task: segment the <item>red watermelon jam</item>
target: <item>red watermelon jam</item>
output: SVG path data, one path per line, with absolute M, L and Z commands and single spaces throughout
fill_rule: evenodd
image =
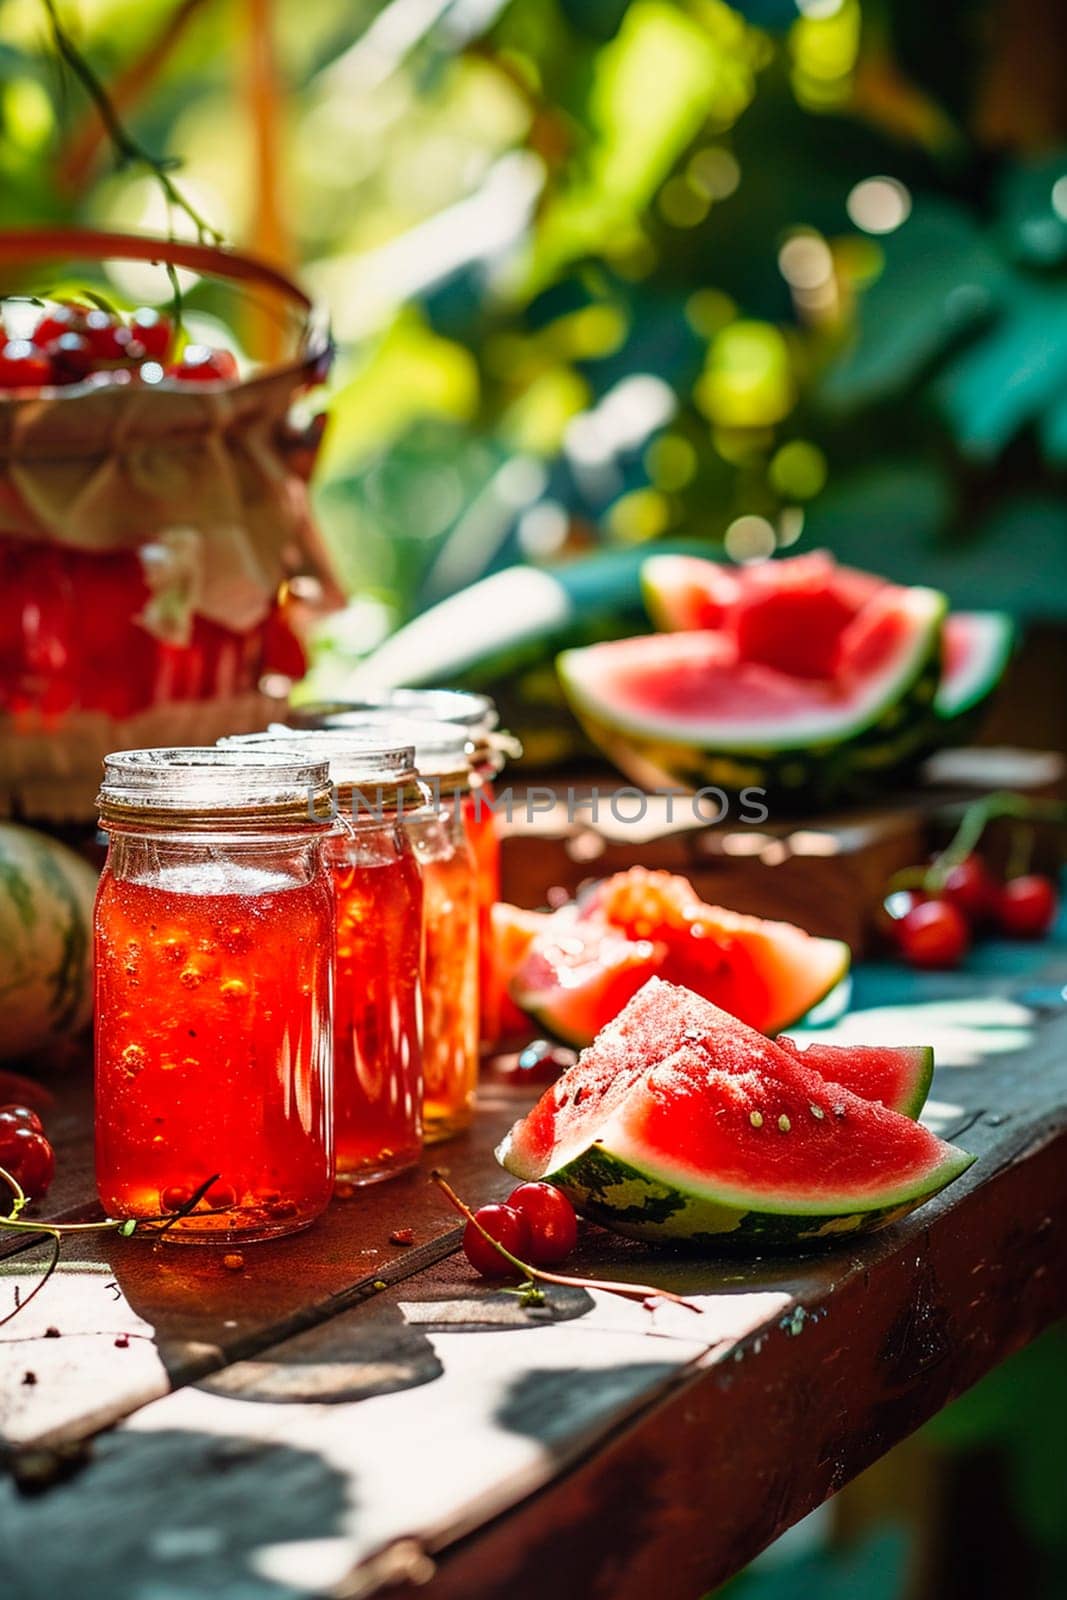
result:
M 468 1125 L 472 1117 L 478 1074 L 478 1035 L 479 1023 L 477 928 L 478 923 L 475 884 L 469 852 L 462 851 L 446 859 L 425 860 L 423 866 L 424 902 L 424 1125 L 428 1141 L 446 1138 Z
M 334 1002 L 335 1132 L 338 1178 L 361 1184 L 389 1176 L 417 1162 L 422 1146 L 421 940 L 423 897 L 421 874 L 409 845 L 363 865 L 344 859 L 352 844 L 344 836 L 330 842 L 337 921 L 337 946 Z
M 105 868 L 96 909 L 96 1175 L 101 1202 L 112 1217 L 143 1218 L 174 1211 L 209 1177 L 218 1176 L 197 1210 L 170 1231 L 185 1237 L 270 1237 L 312 1221 L 328 1204 L 333 1183 L 329 1007 L 334 934 L 333 900 L 324 876 L 306 883 L 248 865 L 159 867 L 151 883 L 118 878 Z
M 306 662 L 281 600 L 273 605 L 263 622 L 242 634 L 194 613 L 185 642 L 158 637 L 144 621 L 155 603 L 163 612 L 171 602 L 155 597 L 149 581 L 161 547 L 149 545 L 139 550 L 82 551 L 55 544 L 0 538 L 0 710 L 19 715 L 59 716 L 74 709 L 102 711 L 119 720 L 158 704 L 248 694 L 268 670 L 299 678 Z M 162 583 L 178 594 L 174 578 Z
M 500 898 L 500 844 L 493 807 L 494 793 L 490 779 L 483 777 L 478 787 L 463 796 L 463 815 L 464 827 L 474 860 L 478 909 L 480 1023 L 480 1035 L 483 1045 L 492 1045 L 500 1036 L 501 1020 L 496 988 L 493 981 L 493 906 Z

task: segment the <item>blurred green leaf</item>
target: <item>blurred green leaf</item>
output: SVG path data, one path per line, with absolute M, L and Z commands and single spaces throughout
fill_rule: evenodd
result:
M 974 223 L 962 210 L 941 201 L 918 201 L 910 218 L 881 243 L 886 257 L 882 274 L 861 299 L 857 337 L 847 356 L 831 369 L 820 390 L 825 403 L 837 409 L 859 406 L 900 394 L 945 348 L 991 316 L 1004 295 L 1006 269 Z
M 978 461 L 994 459 L 1026 423 L 1032 420 L 1067 391 L 1067 287 L 1047 287 L 1039 282 L 1017 280 L 1011 284 L 1004 315 L 971 346 L 951 359 L 932 387 L 934 398 L 949 424 L 963 453 Z
M 1067 260 L 1067 152 L 1060 151 L 1038 160 L 1007 168 L 1000 181 L 998 196 L 1001 210 L 999 224 L 1007 253 L 1016 259 L 1040 267 L 1056 266 Z

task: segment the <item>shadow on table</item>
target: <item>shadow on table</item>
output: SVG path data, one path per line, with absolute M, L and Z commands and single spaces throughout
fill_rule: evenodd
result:
M 53 1600 L 64 1593 L 85 1600 L 143 1600 L 144 1596 L 240 1595 L 242 1600 L 279 1600 L 292 1595 L 298 1572 L 313 1590 L 321 1567 L 324 1588 L 347 1571 L 344 1531 L 354 1507 L 353 1485 L 317 1455 L 280 1442 L 163 1428 L 158 1432 L 121 1431 L 99 1438 L 83 1471 L 35 1497 L 20 1494 L 10 1478 L 0 1481 L 0 1569 L 3 1593 L 24 1600 Z

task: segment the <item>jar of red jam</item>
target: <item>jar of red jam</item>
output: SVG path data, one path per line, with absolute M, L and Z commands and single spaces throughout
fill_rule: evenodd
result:
M 354 731 L 279 730 L 220 741 L 225 748 L 289 750 L 307 759 L 327 759 L 335 792 L 339 826 L 325 846 L 334 892 L 337 933 L 334 996 L 334 1097 L 337 1180 L 359 1185 L 390 1177 L 416 1163 L 421 1152 L 423 1080 L 421 963 L 423 902 L 422 874 L 404 821 L 425 807 L 430 797 L 418 780 L 411 746 L 388 749 L 367 748 Z
M 521 743 L 498 728 L 499 717 L 494 702 L 487 696 L 466 691 L 442 689 L 394 689 L 371 701 L 322 703 L 294 709 L 290 714 L 292 724 L 305 727 L 341 727 L 358 723 L 361 716 L 384 711 L 395 715 L 455 724 L 466 728 L 470 741 L 471 787 L 463 802 L 464 823 L 475 862 L 479 918 L 480 1036 L 483 1046 L 492 1047 L 500 1034 L 497 986 L 492 980 L 492 906 L 500 897 L 500 845 L 493 785 L 506 760 L 521 755 Z
M 474 780 L 470 759 L 471 741 L 463 725 L 397 719 L 387 710 L 371 709 L 345 716 L 344 730 L 378 744 L 412 744 L 415 752 L 415 766 L 432 794 L 428 807 L 407 817 L 404 824 L 422 870 L 424 899 L 423 986 L 424 1012 L 423 1061 L 425 1087 L 423 1105 L 424 1138 L 428 1144 L 449 1138 L 467 1128 L 473 1116 L 479 1061 L 479 924 L 476 868 L 465 821 L 465 810 Z
M 96 1177 L 100 1201 L 111 1216 L 136 1219 L 180 1215 L 164 1236 L 172 1240 L 243 1242 L 286 1234 L 310 1224 L 329 1204 L 334 1179 L 331 1016 L 334 931 L 333 900 L 324 849 L 334 824 L 327 764 L 271 752 L 168 749 L 120 752 L 107 758 L 98 806 L 110 843 L 95 910 Z

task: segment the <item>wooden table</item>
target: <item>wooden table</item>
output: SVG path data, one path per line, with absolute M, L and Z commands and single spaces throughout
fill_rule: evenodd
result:
M 1067 1308 L 1067 948 L 986 946 L 963 974 L 920 976 L 898 969 L 860 969 L 841 1036 L 934 1042 L 940 1061 L 927 1119 L 980 1157 L 963 1180 L 886 1234 L 803 1260 L 743 1265 L 670 1256 L 587 1228 L 577 1267 L 661 1284 L 698 1299 L 703 1313 L 561 1290 L 541 1313 L 475 1281 L 457 1250 L 459 1231 L 423 1172 L 335 1205 L 305 1236 L 244 1250 L 244 1271 L 225 1270 L 221 1250 L 87 1235 L 66 1243 L 62 1273 L 0 1333 L 0 1422 L 13 1472 L 0 1482 L 0 1592 L 32 1600 L 68 1593 L 82 1600 L 296 1600 L 311 1596 L 543 1597 L 696 1599 Z M 477 1201 L 506 1193 L 510 1182 L 492 1163 L 491 1145 L 529 1098 L 491 1077 L 475 1132 L 435 1154 L 461 1192 Z M 92 1216 L 88 1085 L 69 1078 L 50 1117 L 61 1169 L 47 1209 L 71 1219 Z M 0 1309 L 35 1282 L 34 1260 L 9 1243 L 0 1263 Z M 416 1238 L 407 1248 L 389 1237 L 406 1226 Z

